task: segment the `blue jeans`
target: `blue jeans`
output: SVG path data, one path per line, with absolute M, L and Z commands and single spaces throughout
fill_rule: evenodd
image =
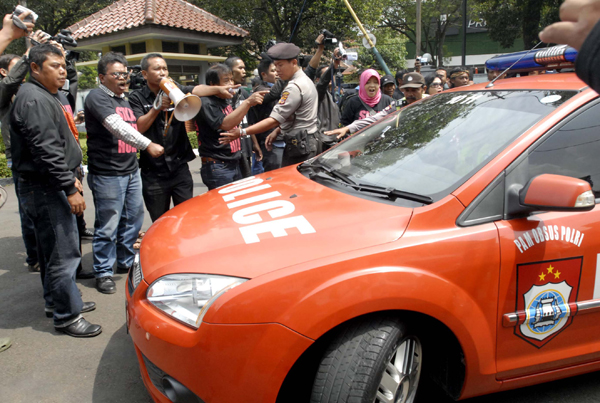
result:
M 255 153 L 252 153 L 252 175 L 257 175 L 265 172 L 262 161 L 257 161 Z
M 93 251 L 93 268 L 97 278 L 113 276 L 113 267 L 116 260 L 118 268 L 129 268 L 133 263 L 135 252 L 133 245 L 138 238 L 138 234 L 143 224 L 144 214 L 142 194 L 142 187 L 139 170 L 132 174 L 120 176 L 108 176 L 88 174 L 88 184 L 92 192 L 95 206 L 95 229 L 92 243 Z
M 26 214 L 20 203 L 18 203 L 20 217 L 22 236 L 25 246 L 27 256 L 26 259 L 27 264 L 32 266 L 38 263 L 38 253 L 33 222 L 31 220 Z M 13 176 L 15 191 L 18 200 L 20 200 L 19 189 L 19 180 L 20 174 L 14 170 L 12 172 Z
M 201 177 L 203 182 L 208 188 L 210 190 L 223 186 L 243 178 L 239 167 L 239 161 L 235 160 L 233 161 L 214 162 L 214 161 L 201 164 Z
M 21 206 L 28 218 L 32 221 L 39 248 L 38 253 L 46 307 L 54 307 L 54 326 L 59 327 L 67 326 L 80 318 L 80 312 L 83 304 L 75 281 L 76 270 L 81 260 L 75 214 L 73 215 L 65 193 L 43 183 L 30 181 L 20 178 L 18 188 Z

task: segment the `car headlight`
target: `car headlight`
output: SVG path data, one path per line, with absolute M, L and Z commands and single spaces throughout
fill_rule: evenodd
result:
M 174 274 L 162 277 L 154 282 L 147 291 L 147 298 L 149 302 L 170 316 L 196 329 L 199 327 L 206 312 L 215 300 L 227 291 L 248 280 L 247 279 L 225 276 L 202 274 Z

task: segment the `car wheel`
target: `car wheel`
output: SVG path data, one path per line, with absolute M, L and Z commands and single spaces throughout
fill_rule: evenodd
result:
M 410 333 L 406 325 L 398 319 L 387 316 L 369 318 L 350 323 L 344 327 L 333 341 L 323 357 L 314 382 L 311 399 L 311 403 L 414 403 L 422 367 L 422 346 L 420 341 L 415 335 Z

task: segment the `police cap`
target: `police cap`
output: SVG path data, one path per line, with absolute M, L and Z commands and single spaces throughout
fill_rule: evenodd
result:
M 292 43 L 278 43 L 270 48 L 267 52 L 267 54 L 271 59 L 276 60 L 283 60 L 296 59 L 300 52 L 300 48 Z
M 404 75 L 403 80 L 403 84 L 400 88 L 400 89 L 407 88 L 419 88 L 425 85 L 425 81 L 423 76 L 420 74 L 416 72 L 412 72 Z

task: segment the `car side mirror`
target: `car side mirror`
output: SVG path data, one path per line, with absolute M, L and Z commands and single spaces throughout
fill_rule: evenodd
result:
M 531 179 L 519 192 L 519 204 L 523 207 L 531 211 L 588 211 L 593 209 L 595 205 L 595 198 L 590 185 L 587 181 L 567 176 L 548 174 L 542 174 Z

